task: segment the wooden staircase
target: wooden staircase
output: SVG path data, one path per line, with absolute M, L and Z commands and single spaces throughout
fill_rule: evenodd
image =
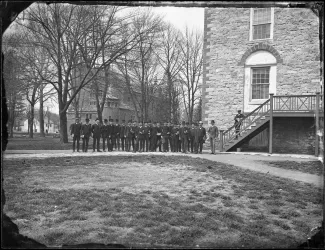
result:
M 222 132 L 221 137 L 221 144 L 220 151 L 229 151 L 241 145 L 251 138 L 253 137 L 266 128 L 268 123 L 270 119 L 270 99 L 269 99 L 260 105 L 254 110 L 239 121 L 241 124 L 240 129 L 238 135 L 237 133 L 235 125 L 231 126 L 228 130 Z
M 289 116 L 293 116 L 295 114 L 300 116 L 303 114 L 315 113 L 316 117 L 322 116 L 320 111 L 322 110 L 323 105 L 320 101 L 321 94 L 320 96 L 318 92 L 316 95 L 285 96 L 274 96 L 270 93 L 270 99 L 261 104 L 257 108 L 240 120 L 241 125 L 240 127 L 239 134 L 234 125 L 220 133 L 220 150 L 221 152 L 233 150 L 242 146 L 246 142 L 254 137 L 269 126 L 273 127 L 271 122 L 274 116 Z

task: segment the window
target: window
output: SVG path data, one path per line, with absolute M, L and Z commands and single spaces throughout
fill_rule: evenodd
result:
M 252 99 L 268 99 L 269 97 L 270 71 L 270 67 L 262 67 L 260 68 L 252 68 Z
M 260 50 L 253 53 L 246 59 L 245 64 L 245 69 L 244 92 L 244 112 L 250 112 L 254 110 L 257 106 L 261 104 L 269 98 L 269 94 L 272 93 L 276 95 L 277 69 L 277 62 L 275 57 L 271 53 L 267 51 Z
M 90 101 L 90 105 L 92 106 L 96 105 L 96 101 Z
M 251 29 L 250 40 L 267 39 L 272 39 L 273 37 L 273 8 L 254 8 L 256 9 L 252 9 L 251 16 Z

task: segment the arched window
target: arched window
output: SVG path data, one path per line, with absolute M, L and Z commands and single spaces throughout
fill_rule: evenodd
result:
M 255 52 L 248 56 L 245 62 L 245 75 L 244 98 L 244 111 L 249 112 L 255 109 L 258 105 L 262 103 L 269 98 L 269 94 L 272 93 L 276 94 L 276 79 L 277 59 L 269 52 L 264 50 L 260 50 Z

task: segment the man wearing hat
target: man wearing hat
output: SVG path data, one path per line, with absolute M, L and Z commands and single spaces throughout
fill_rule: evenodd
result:
M 145 152 L 148 152 L 149 150 L 150 133 L 150 129 L 147 122 L 145 122 L 144 127 L 144 148 Z
M 126 139 L 125 130 L 125 120 L 122 120 L 122 123 L 120 127 L 120 135 L 121 143 L 122 151 L 126 150 L 125 149 L 125 143 Z
M 236 114 L 235 119 L 234 117 L 235 123 L 234 122 L 236 134 L 236 140 L 238 137 L 239 134 L 240 136 L 240 129 L 242 121 L 242 120 L 244 117 L 244 116 L 241 112 L 241 110 L 238 110 L 238 114 Z
M 97 152 L 101 152 L 99 147 L 101 134 L 101 127 L 99 123 L 99 119 L 97 117 L 95 121 L 96 123 L 92 125 L 91 129 L 93 140 L 93 152 L 95 152 L 96 148 L 97 145 Z
M 179 128 L 178 133 L 179 131 L 178 138 L 178 152 L 182 152 L 182 140 L 180 135 L 180 131 L 182 126 L 182 123 L 180 123 L 178 127 Z M 185 121 L 184 124 L 185 126 Z
M 156 122 L 153 122 L 152 125 L 152 127 L 150 131 L 151 139 L 151 147 L 150 151 L 153 152 L 157 151 L 156 150 L 157 144 L 157 131 Z
M 113 123 L 113 119 L 109 119 L 108 132 L 108 138 L 109 136 L 108 145 L 108 151 L 112 152 L 113 150 L 114 139 L 114 135 L 115 127 Z
M 198 124 L 196 123 L 194 123 L 194 129 L 192 129 L 193 141 L 193 152 L 196 154 L 198 154 L 199 147 L 199 143 L 200 131 L 199 132 Z
M 125 132 L 124 134 L 126 137 L 125 136 L 126 140 L 126 151 L 129 152 L 131 147 L 132 137 L 132 125 L 130 120 L 129 119 L 128 124 L 125 128 Z
M 173 127 L 172 125 L 171 134 L 171 138 L 170 136 L 171 142 L 171 152 L 178 152 L 178 138 L 179 136 L 178 127 L 176 123 Z
M 202 154 L 203 144 L 205 142 L 206 138 L 206 131 L 204 127 L 203 126 L 203 122 L 201 121 L 199 121 L 199 129 L 198 127 L 199 133 L 199 151 L 200 149 L 199 153 Z
M 211 154 L 215 154 L 215 150 L 216 138 L 218 138 L 218 129 L 216 125 L 215 127 L 215 121 L 213 120 L 211 120 L 211 125 L 208 129 L 209 138 L 210 142 Z
M 89 139 L 91 135 L 91 123 L 90 125 L 89 120 L 90 119 L 86 118 L 86 124 L 82 124 L 81 131 L 81 137 L 83 141 L 82 144 L 82 150 L 83 152 L 87 152 L 88 151 L 88 147 Z
M 103 152 L 105 152 L 105 142 L 107 142 L 107 147 L 109 147 L 109 143 L 108 140 L 109 142 L 108 133 L 108 120 L 106 119 L 104 119 L 104 124 L 105 125 L 101 126 L 101 132 L 103 144 Z M 109 152 L 109 149 L 108 150 Z
M 75 143 L 77 140 L 77 152 L 79 152 L 80 139 L 81 131 L 81 123 L 79 123 L 79 119 L 77 117 L 75 120 L 75 123 L 71 125 L 70 129 L 71 135 L 73 139 L 73 152 L 75 152 Z
M 114 130 L 115 140 L 115 149 L 119 151 L 120 149 L 120 128 L 119 121 L 120 120 L 116 119 L 116 122 Z
M 195 125 L 194 121 L 193 123 L 192 121 L 191 128 L 189 128 L 189 136 L 190 140 L 189 138 L 190 152 L 193 153 L 194 153 L 194 132 L 196 128 Z
M 187 153 L 188 143 L 188 129 L 184 120 L 182 123 L 182 125 L 179 131 L 181 142 L 181 149 L 183 153 Z
M 145 130 L 143 126 L 142 122 L 139 123 L 138 132 L 138 136 L 139 146 L 138 151 L 141 152 L 145 152 L 145 145 L 144 136 Z
M 159 152 L 162 152 L 162 147 L 161 149 L 162 143 L 162 127 L 160 126 L 160 122 L 157 122 L 157 142 L 156 146 L 157 145 L 159 149 Z M 155 150 L 156 152 L 156 149 Z
M 168 140 L 169 142 L 168 138 L 169 128 L 167 122 L 165 122 L 163 127 L 162 128 L 162 133 L 161 135 L 163 148 L 163 152 L 168 152 Z

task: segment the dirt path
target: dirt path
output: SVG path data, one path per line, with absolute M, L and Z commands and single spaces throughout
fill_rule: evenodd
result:
M 324 181 L 323 176 L 321 176 L 305 173 L 298 171 L 288 170 L 270 166 L 260 161 L 295 161 L 299 162 L 310 161 L 317 161 L 317 157 L 307 156 L 278 155 L 258 154 L 236 153 L 218 153 L 214 155 L 209 154 L 207 151 L 202 154 L 188 154 L 186 156 L 203 158 L 208 160 L 230 164 L 243 168 L 264 173 L 267 173 L 272 175 L 312 184 L 320 187 L 324 187 Z M 6 152 L 4 155 L 4 159 L 23 158 L 53 157 L 54 154 L 56 157 L 79 156 L 102 156 L 103 154 L 112 155 L 141 155 L 138 153 L 119 152 L 105 153 L 90 152 L 86 153 L 73 153 L 69 150 L 33 150 L 15 151 L 11 150 Z M 154 153 L 150 152 L 144 154 L 149 154 L 164 155 L 161 153 Z M 177 153 L 169 153 L 166 155 L 184 155 Z

